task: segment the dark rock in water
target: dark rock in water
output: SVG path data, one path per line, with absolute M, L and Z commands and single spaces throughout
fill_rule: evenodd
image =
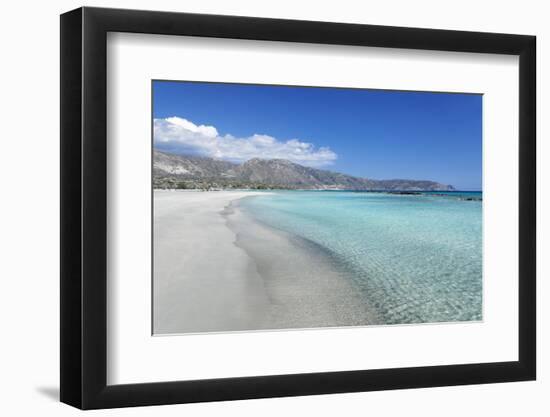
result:
M 153 156 L 153 183 L 155 188 L 199 188 L 203 189 L 224 188 L 283 189 L 324 190 L 390 191 L 396 193 L 417 194 L 421 191 L 451 191 L 455 189 L 451 186 L 430 181 L 396 179 L 392 180 L 376 180 L 356 177 L 336 172 L 303 166 L 284 159 L 267 159 L 253 158 L 241 164 L 237 164 L 212 158 L 174 154 L 160 151 L 155 149 Z
M 411 191 L 388 191 L 389 194 L 406 195 L 419 195 L 423 194 L 421 192 Z

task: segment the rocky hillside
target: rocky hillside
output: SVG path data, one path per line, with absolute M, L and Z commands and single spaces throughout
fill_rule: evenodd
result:
M 452 186 L 430 181 L 406 180 L 399 179 L 391 180 L 375 180 L 355 177 L 335 172 L 307 167 L 282 159 L 251 159 L 242 164 L 236 164 L 204 157 L 177 155 L 154 150 L 153 160 L 153 179 L 155 188 L 255 188 L 302 189 L 336 189 L 361 190 L 443 191 L 454 190 Z
M 153 159 L 153 174 L 155 178 L 158 178 L 170 176 L 182 178 L 203 179 L 208 178 L 208 179 L 221 177 L 237 166 L 229 162 L 204 157 L 190 156 L 182 156 L 156 150 L 154 150 Z

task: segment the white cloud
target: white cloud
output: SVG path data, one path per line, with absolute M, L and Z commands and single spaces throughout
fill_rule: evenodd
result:
M 337 155 L 329 147 L 316 147 L 311 143 L 301 141 L 297 139 L 282 141 L 270 136 L 261 134 L 255 134 L 249 137 L 239 138 L 229 135 L 221 136 L 214 126 L 196 125 L 192 122 L 183 118 L 175 117 L 170 117 L 162 119 L 154 119 L 154 141 L 157 148 L 178 153 L 187 153 L 237 162 L 243 162 L 252 158 L 278 159 L 286 159 L 299 164 L 315 167 L 330 165 L 337 159 Z

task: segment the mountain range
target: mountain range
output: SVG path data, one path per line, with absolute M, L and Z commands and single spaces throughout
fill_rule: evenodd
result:
M 340 190 L 416 191 L 452 191 L 455 187 L 432 181 L 404 179 L 376 180 L 352 176 L 336 172 L 303 166 L 284 159 L 266 159 L 254 158 L 240 164 L 205 157 L 185 155 L 178 155 L 153 149 L 153 182 L 154 188 L 199 188 L 203 189 L 222 188 L 283 189 Z

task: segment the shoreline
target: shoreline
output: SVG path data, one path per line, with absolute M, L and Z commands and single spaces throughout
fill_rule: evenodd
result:
M 350 326 L 375 324 L 376 320 L 344 273 L 321 251 L 283 232 L 261 224 L 245 214 L 239 207 L 240 199 L 251 196 L 264 195 L 268 192 L 242 191 L 201 192 L 197 191 L 155 191 L 153 308 L 154 334 L 160 335 L 204 332 L 226 332 L 248 330 L 272 330 Z
M 228 226 L 237 236 L 235 244 L 246 252 L 256 265 L 256 270 L 263 280 L 271 302 L 268 318 L 261 330 L 298 329 L 377 325 L 379 321 L 374 312 L 368 309 L 368 305 L 361 292 L 352 282 L 349 271 L 337 263 L 332 253 L 311 241 L 264 224 L 245 213 L 239 207 L 241 199 L 232 201 L 224 214 L 227 218 Z

